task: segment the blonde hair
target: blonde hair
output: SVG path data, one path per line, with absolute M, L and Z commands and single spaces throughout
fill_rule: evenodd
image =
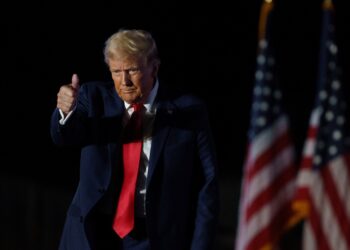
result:
M 152 36 L 149 32 L 142 30 L 133 29 L 129 30 L 125 29 L 122 29 L 117 32 L 113 34 L 109 37 L 105 43 L 104 54 L 104 59 L 108 66 L 110 59 L 119 59 L 130 58 L 138 60 L 142 60 L 145 65 L 151 62 L 155 62 L 159 64 L 160 62 L 158 55 L 158 52 L 156 44 Z

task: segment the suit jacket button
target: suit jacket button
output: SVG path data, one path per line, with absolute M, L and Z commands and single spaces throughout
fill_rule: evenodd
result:
M 99 188 L 98 191 L 100 193 L 105 193 L 106 190 L 103 188 Z
M 83 216 L 80 216 L 80 223 L 83 223 Z

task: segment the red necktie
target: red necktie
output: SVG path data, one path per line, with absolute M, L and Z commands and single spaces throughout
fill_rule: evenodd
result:
M 142 125 L 141 127 L 143 104 L 132 104 L 134 111 L 131 116 L 130 119 L 125 128 L 123 136 L 123 152 L 124 174 L 124 179 L 118 203 L 116 215 L 114 219 L 113 228 L 118 235 L 122 238 L 128 234 L 134 228 L 134 201 L 136 185 L 142 147 Z

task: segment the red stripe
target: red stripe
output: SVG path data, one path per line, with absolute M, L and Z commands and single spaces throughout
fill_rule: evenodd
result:
M 277 176 L 275 178 L 269 185 L 269 186 L 260 192 L 259 194 L 247 208 L 246 211 L 246 219 L 248 220 L 259 210 L 267 204 L 268 204 L 278 195 L 280 190 L 282 189 L 292 181 L 294 180 L 296 171 L 295 167 L 292 165 L 290 165 L 282 172 Z M 286 196 L 283 196 L 284 202 L 288 202 L 286 200 Z M 273 166 L 272 169 L 270 170 L 273 170 Z
M 297 192 L 296 190 L 295 200 L 309 200 L 309 187 L 308 187 L 302 186 L 304 187 L 298 187 Z
M 308 129 L 308 131 L 307 138 L 310 139 L 316 139 L 318 131 L 318 127 L 310 126 Z
M 350 153 L 348 153 L 343 156 L 345 163 L 346 161 L 347 173 L 350 174 Z
M 301 165 L 301 169 L 311 169 L 313 165 L 313 157 L 304 157 L 302 160 Z

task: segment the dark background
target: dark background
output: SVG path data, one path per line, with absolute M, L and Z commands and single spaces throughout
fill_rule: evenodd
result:
M 261 0 L 213 1 L 194 3 L 179 1 L 113 1 L 73 2 L 32 0 L 24 2 L 16 1 L 8 2 L 8 7 L 1 9 L 8 17 L 4 18 L 5 28 L 3 39 L 5 43 L 1 80 L 2 123 L 0 186 L 0 250 L 52 250 L 57 248 L 66 210 L 78 182 L 78 166 L 79 154 L 78 150 L 57 148 L 51 141 L 49 133 L 50 116 L 56 104 L 56 94 L 60 86 L 69 82 L 73 73 L 78 73 L 82 82 L 93 80 L 109 80 L 110 76 L 103 61 L 102 50 L 106 39 L 120 28 L 138 28 L 150 30 L 157 41 L 162 61 L 160 72 L 162 84 L 176 85 L 203 98 L 207 104 L 218 154 L 221 195 L 221 214 L 216 249 L 220 250 L 233 249 L 236 227 L 240 187 L 246 146 L 246 136 L 249 123 L 249 114 L 256 59 L 257 31 Z M 274 37 L 279 77 L 287 111 L 290 116 L 292 133 L 298 152 L 300 152 L 306 131 L 309 114 L 313 103 L 317 72 L 319 41 L 321 22 L 321 0 L 303 1 L 281 0 L 276 2 L 276 13 L 274 25 Z M 349 85 L 349 32 L 345 1 L 337 0 L 335 4 L 337 13 L 336 18 L 337 40 L 340 52 L 340 61 L 344 70 L 343 83 Z

